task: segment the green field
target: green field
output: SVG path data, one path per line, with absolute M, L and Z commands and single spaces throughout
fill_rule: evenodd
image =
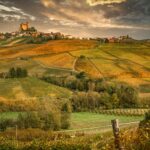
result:
M 0 96 L 1 98 L 10 99 L 24 99 L 40 97 L 44 97 L 48 96 L 54 98 L 69 98 L 71 95 L 71 91 L 68 90 L 64 88 L 47 83 L 38 79 L 31 77 L 27 77 L 29 78 L 19 79 L 0 79 Z
M 110 125 L 112 119 L 119 119 L 120 123 L 132 122 L 139 121 L 143 119 L 143 117 L 127 116 L 122 116 L 110 115 L 106 115 L 95 113 L 82 112 L 80 113 L 72 113 L 72 127 L 73 129 L 88 128 L 97 127 L 101 126 Z
M 79 112 L 81 113 L 72 113 L 71 118 L 71 128 L 69 129 L 78 129 L 91 128 L 104 126 L 104 127 L 108 125 L 110 125 L 112 119 L 119 119 L 119 122 L 122 123 L 134 122 L 142 120 L 143 118 L 142 116 L 138 117 L 140 116 L 123 116 L 111 115 L 107 115 L 95 113 L 83 112 Z M 6 112 L 4 113 L 0 113 L 0 118 L 15 119 L 16 119 L 19 113 L 20 112 Z
M 4 119 L 16 119 L 18 116 L 19 112 L 6 112 L 4 113 L 0 113 L 0 120 L 1 118 Z

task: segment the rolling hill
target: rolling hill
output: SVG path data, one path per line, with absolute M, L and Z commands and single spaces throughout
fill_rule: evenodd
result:
M 27 78 L 19 79 L 0 79 L 0 113 L 1 111 L 3 112 L 7 111 L 13 112 L 31 111 L 35 111 L 40 110 L 41 104 L 41 102 L 48 103 L 52 106 L 48 109 L 54 109 L 58 108 L 67 101 L 68 101 L 72 94 L 72 92 L 67 89 L 47 83 L 36 78 L 30 77 Z
M 78 72 L 83 71 L 93 78 L 109 78 L 110 80 L 121 81 L 126 82 L 135 86 L 140 87 L 144 85 L 146 90 L 141 92 L 140 97 L 149 97 L 147 93 L 150 93 L 148 89 L 150 82 L 150 44 L 145 42 L 146 43 L 139 43 L 127 44 L 115 43 L 101 44 L 96 41 L 92 40 L 56 40 L 50 41 L 46 43 L 40 44 L 25 44 L 22 39 L 22 42 L 9 42 L 13 45 L 4 45 L 0 47 L 0 72 L 4 72 L 8 71 L 10 67 L 22 67 L 27 69 L 30 76 L 35 76 L 52 75 L 67 75 L 73 72 L 75 73 Z
M 28 78 L 18 79 L 0 79 L 0 84 L 1 88 L 0 89 L 0 93 L 1 99 L 6 99 L 10 100 L 19 99 L 25 100 L 26 99 L 50 97 L 57 98 L 69 98 L 71 95 L 71 91 L 68 90 L 64 88 L 50 84 L 35 78 L 29 77 Z
M 5 58 L 10 58 L 25 57 L 25 56 L 27 57 L 43 56 L 43 55 L 52 54 L 64 53 L 64 52 L 80 50 L 89 49 L 96 47 L 98 43 L 96 41 L 80 40 L 53 40 L 55 41 L 50 41 L 46 43 L 42 44 L 25 44 L 23 43 L 15 44 L 11 46 L 5 46 L 0 48 L 0 58 L 7 59 Z

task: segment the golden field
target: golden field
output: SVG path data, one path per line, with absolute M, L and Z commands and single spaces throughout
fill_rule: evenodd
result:
M 116 81 L 126 82 L 137 87 L 144 85 L 145 87 L 149 87 L 150 83 L 150 44 L 148 43 L 123 44 L 119 43 L 109 44 L 110 43 L 105 44 L 101 44 L 96 41 L 92 40 L 55 40 L 42 44 L 15 44 L 11 46 L 0 47 L 0 71 L 7 71 L 11 66 L 18 67 L 23 67 L 28 69 L 30 75 L 35 76 L 41 76 L 44 74 L 64 74 L 70 72 L 68 71 L 79 72 L 83 71 L 91 77 L 96 78 L 109 78 Z M 20 57 L 26 57 L 29 59 L 25 60 L 18 59 Z M 143 97 L 148 97 L 143 94 Z M 141 92 L 145 94 L 144 90 Z M 150 92 L 146 90 L 148 94 Z

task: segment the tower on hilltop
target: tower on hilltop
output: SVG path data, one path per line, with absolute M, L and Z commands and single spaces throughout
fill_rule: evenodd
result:
M 27 22 L 25 23 L 21 23 L 20 26 L 20 31 L 27 31 L 29 28 L 29 23 Z

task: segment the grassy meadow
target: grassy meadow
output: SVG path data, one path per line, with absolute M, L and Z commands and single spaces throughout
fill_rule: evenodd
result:
M 70 126 L 74 129 L 91 128 L 97 127 L 106 126 L 111 124 L 111 120 L 115 119 L 119 119 L 119 122 L 122 123 L 134 122 L 139 121 L 143 119 L 143 116 L 139 116 L 135 117 L 136 116 L 130 116 L 108 115 L 96 113 L 82 112 L 80 113 L 72 113 L 72 126 Z
M 73 130 L 77 130 L 87 128 L 103 127 L 111 125 L 111 120 L 115 119 L 119 119 L 119 123 L 122 124 L 122 123 L 135 122 L 141 121 L 143 118 L 143 116 L 133 116 L 117 115 L 111 115 L 95 113 L 85 112 L 80 112 L 78 113 L 72 113 L 71 118 L 71 127 L 69 129 Z M 18 115 L 20 112 L 5 112 L 0 114 L 0 118 L 15 119 L 17 119 Z M 21 113 L 25 113 L 26 112 L 21 112 Z M 109 126 L 108 128 L 110 128 Z
M 11 79 L 3 80 L 5 79 L 0 79 L 0 87 L 1 85 L 0 91 L 0 95 L 2 98 L 9 99 L 24 99 L 33 98 L 44 97 L 48 96 L 58 98 L 69 98 L 71 95 L 71 91 L 68 90 L 64 88 L 57 86 L 46 83 L 40 80 L 35 78 L 32 78 L 28 77 L 30 78 L 20 79 Z

